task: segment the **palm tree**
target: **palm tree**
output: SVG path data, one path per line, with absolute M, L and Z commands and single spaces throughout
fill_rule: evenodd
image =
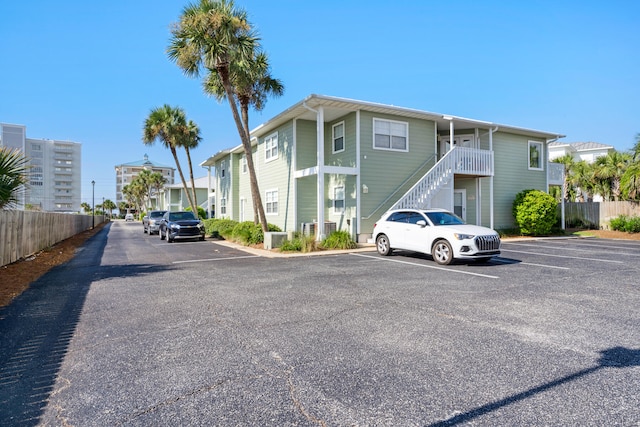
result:
M 149 177 L 148 182 L 151 189 L 153 189 L 156 196 L 156 200 L 155 207 L 157 210 L 159 207 L 159 195 L 167 181 L 160 172 L 153 172 Z
M 109 199 L 105 199 L 103 203 L 103 207 L 104 209 L 109 211 L 109 218 L 113 217 L 112 216 L 112 211 L 117 207 L 115 203 Z
M 17 207 L 21 194 L 25 191 L 27 183 L 28 159 L 23 155 L 21 151 L 4 147 L 0 147 L 0 209 L 11 209 Z
M 233 82 L 233 86 L 240 108 L 244 130 L 248 136 L 249 132 L 249 107 L 252 106 L 257 111 L 263 110 L 268 95 L 281 96 L 285 90 L 281 81 L 273 78 L 270 73 L 270 68 L 267 56 L 264 52 L 254 51 L 252 55 L 243 62 L 230 64 L 231 71 L 230 75 Z M 203 86 L 205 93 L 216 97 L 219 102 L 227 98 L 226 92 L 218 73 L 210 71 L 204 81 Z M 258 215 L 260 211 L 254 197 L 254 222 L 259 223 Z M 253 164 L 253 155 L 245 153 L 245 158 Z
M 193 121 L 189 120 L 186 127 L 184 137 L 179 140 L 179 145 L 184 148 L 187 156 L 191 186 L 192 198 L 197 206 L 197 195 L 195 185 L 192 161 L 190 154 L 190 149 L 196 148 L 201 140 L 200 129 Z M 197 212 L 197 210 L 193 212 Z
M 261 224 L 263 231 L 267 232 L 267 224 L 252 157 L 252 150 L 248 125 L 241 118 L 238 107 L 238 91 L 234 85 L 239 83 L 237 77 L 238 71 L 251 61 L 259 47 L 259 38 L 253 33 L 245 11 L 235 8 L 233 1 L 221 0 L 200 0 L 199 3 L 189 5 L 183 11 L 179 21 L 172 30 L 172 36 L 168 50 L 168 55 L 189 77 L 199 77 L 202 68 L 217 75 L 225 94 L 244 149 L 249 173 L 252 196 Z
M 80 206 L 86 214 L 91 213 L 92 209 L 90 205 L 86 202 L 82 202 Z
M 631 155 L 627 153 L 621 153 L 614 150 L 604 156 L 598 157 L 595 161 L 595 178 L 599 180 L 604 189 L 610 189 L 610 195 L 609 200 L 612 196 L 615 201 L 619 200 L 621 193 L 620 182 L 627 166 L 631 160 Z
M 153 109 L 145 121 L 142 140 L 145 145 L 153 145 L 156 140 L 160 140 L 166 148 L 170 150 L 173 156 L 187 196 L 190 205 L 193 211 L 197 212 L 196 205 L 187 187 L 186 182 L 177 154 L 177 147 L 180 146 L 187 132 L 187 126 L 186 116 L 183 110 L 179 107 L 174 108 L 166 104 L 164 106 Z
M 562 198 L 569 201 L 574 201 L 576 192 L 572 180 L 573 176 L 575 172 L 574 170 L 576 163 L 571 153 L 568 153 L 560 157 L 553 160 L 554 163 L 559 163 L 564 165 L 564 178 L 563 193 Z

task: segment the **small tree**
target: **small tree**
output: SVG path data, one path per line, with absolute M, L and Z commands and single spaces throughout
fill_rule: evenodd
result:
M 557 221 L 557 203 L 554 197 L 542 191 L 529 189 L 521 192 L 516 195 L 513 205 L 513 212 L 515 219 L 520 231 L 523 235 L 542 235 L 549 234 Z

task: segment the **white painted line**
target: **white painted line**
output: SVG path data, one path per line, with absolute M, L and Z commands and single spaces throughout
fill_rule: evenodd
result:
M 492 261 L 497 262 L 504 264 L 514 265 L 518 264 L 535 266 L 547 268 L 552 268 L 566 270 L 570 270 L 570 268 L 557 266 L 540 264 L 524 262 L 512 262 L 504 260 L 504 261 L 498 258 L 493 257 Z
M 455 270 L 450 269 L 436 266 L 420 264 L 411 262 L 394 259 L 384 258 L 356 253 L 351 253 L 351 255 L 379 260 L 390 262 L 394 262 L 404 264 L 408 264 L 414 266 L 435 269 L 455 273 L 465 274 L 470 275 L 488 278 L 497 279 L 500 277 L 470 272 Z
M 520 243 L 510 243 L 513 245 L 524 246 L 538 248 L 556 249 L 565 250 L 584 252 L 599 252 L 593 249 L 579 249 L 571 246 L 567 247 L 550 246 L 540 245 L 536 245 Z M 616 255 L 636 256 L 640 256 L 640 253 L 616 253 Z M 611 246 L 607 246 L 607 249 L 611 249 Z
M 188 260 L 182 261 L 175 261 L 171 263 L 173 264 L 192 263 L 201 262 L 214 261 L 233 260 L 238 259 L 255 258 L 259 258 L 259 256 L 255 255 L 250 255 L 250 256 L 228 257 L 223 258 L 207 259 Z
M 520 253 L 551 257 L 556 258 L 565 258 L 585 260 L 613 263 L 620 263 L 620 264 L 624 263 L 623 261 L 609 260 L 600 259 L 596 258 L 590 258 L 573 256 L 557 255 L 550 254 L 548 255 L 540 253 L 533 252 L 521 251 L 505 249 L 501 247 L 501 251 Z

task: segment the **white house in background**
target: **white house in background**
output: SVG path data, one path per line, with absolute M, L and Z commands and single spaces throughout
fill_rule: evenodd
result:
M 188 198 L 180 181 L 179 183 L 164 185 L 164 194 L 161 194 L 160 206 L 167 210 L 174 211 L 180 211 L 184 210 L 190 206 Z M 203 208 L 205 212 L 209 212 L 207 216 L 212 217 L 215 210 L 215 203 L 214 190 L 208 190 L 212 188 L 210 181 L 210 176 L 199 177 L 194 179 L 196 189 L 197 205 Z M 191 189 L 191 183 L 188 179 L 187 188 Z
M 548 158 L 550 162 L 567 154 L 572 154 L 574 160 L 575 162 L 584 161 L 590 164 L 595 162 L 598 157 L 606 156 L 610 152 L 614 150 L 614 147 L 609 145 L 593 142 L 579 142 L 569 143 L 553 142 L 548 144 Z M 602 202 L 604 198 L 599 194 L 594 194 L 592 201 L 597 202 Z
M 576 142 L 572 143 L 554 142 L 548 143 L 548 159 L 550 161 L 563 156 L 569 153 L 573 155 L 573 157 L 576 162 L 584 160 L 588 163 L 593 163 L 597 157 L 605 156 L 610 152 L 614 150 L 614 147 L 609 145 L 593 142 Z

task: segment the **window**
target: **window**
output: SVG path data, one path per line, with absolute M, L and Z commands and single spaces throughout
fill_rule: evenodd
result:
M 534 170 L 543 170 L 543 148 L 542 150 L 543 145 L 539 142 L 529 141 L 528 147 L 529 153 L 528 152 L 529 164 L 529 169 Z
M 339 187 L 335 187 L 334 190 L 334 198 L 333 203 L 334 213 L 343 213 L 345 209 L 345 193 L 344 188 L 345 187 L 341 186 Z
M 222 215 L 226 215 L 227 211 L 226 202 L 226 198 L 221 198 L 220 201 L 220 214 Z
M 342 122 L 337 124 L 333 125 L 332 130 L 333 149 L 333 153 L 341 152 L 345 150 L 344 135 L 344 122 Z
M 265 138 L 264 142 L 265 146 L 265 161 L 270 161 L 274 160 L 278 158 L 278 137 L 277 133 L 275 133 Z
M 266 191 L 266 214 L 278 214 L 278 190 L 269 190 L 271 191 Z
M 225 170 L 226 164 L 225 166 L 225 161 L 222 161 L 221 163 L 220 170 L 220 174 L 221 178 L 225 178 Z
M 243 155 L 241 159 L 241 163 L 242 173 L 245 174 L 247 173 L 248 169 L 247 160 L 246 155 Z
M 374 139 L 373 143 L 375 149 L 379 149 L 399 151 L 408 151 L 408 123 L 387 120 L 373 119 L 374 133 Z

